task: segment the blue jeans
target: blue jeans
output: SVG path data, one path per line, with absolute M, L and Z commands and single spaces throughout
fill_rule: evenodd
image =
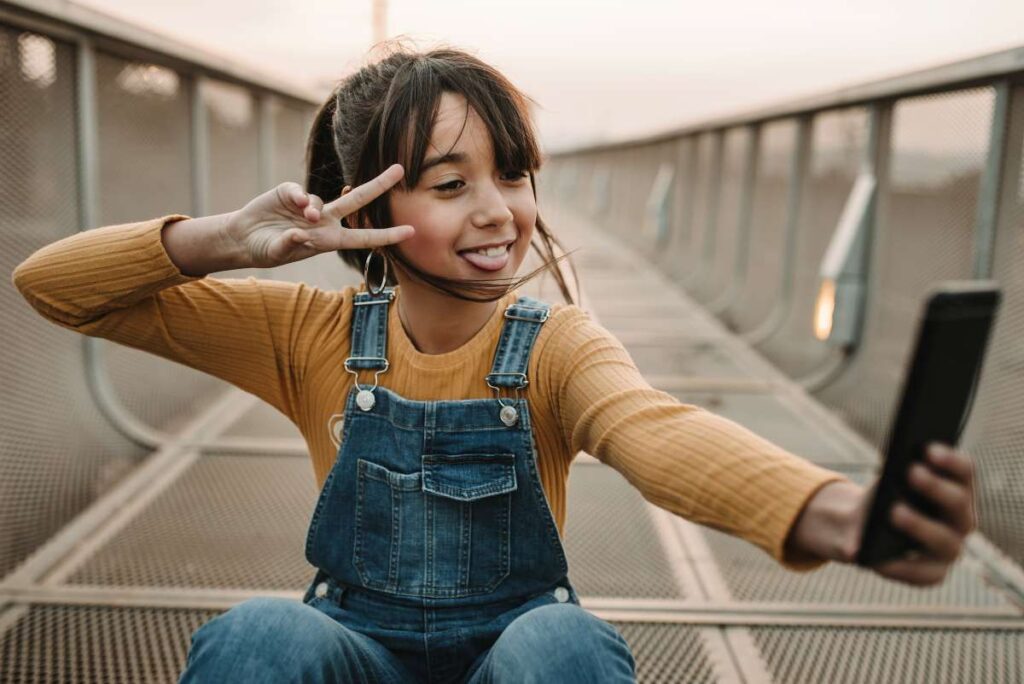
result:
M 321 610 L 300 602 L 281 598 L 256 598 L 245 601 L 203 625 L 194 633 L 187 667 L 180 683 L 205 682 L 371 682 L 402 683 L 423 681 L 422 674 L 415 672 L 416 660 L 393 653 L 377 641 L 343 625 Z M 494 682 L 556 682 L 563 684 L 578 682 L 634 682 L 635 663 L 626 643 L 613 626 L 572 603 L 542 602 L 513 618 L 491 647 L 482 653 L 459 681 L 474 684 Z

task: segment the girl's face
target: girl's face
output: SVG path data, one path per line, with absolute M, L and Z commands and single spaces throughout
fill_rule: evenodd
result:
M 527 169 L 499 169 L 495 167 L 493 148 L 486 126 L 473 109 L 468 109 L 464 96 L 446 92 L 442 96 L 418 185 L 406 192 L 395 189 L 389 195 L 393 225 L 410 224 L 416 228 L 415 235 L 396 246 L 411 263 L 427 273 L 447 278 L 481 280 L 513 277 L 525 258 L 535 227 L 537 209 Z

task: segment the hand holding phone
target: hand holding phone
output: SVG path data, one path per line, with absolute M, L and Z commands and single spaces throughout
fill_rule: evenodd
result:
M 910 485 L 911 467 L 924 459 L 927 445 L 935 442 L 956 446 L 969 414 L 983 365 L 984 354 L 1000 296 L 997 284 L 992 281 L 953 281 L 938 284 L 930 294 L 918 331 L 912 362 L 905 380 L 897 414 L 889 434 L 882 474 L 875 487 L 856 558 L 858 565 L 875 566 L 921 549 L 921 545 L 891 523 L 893 505 L 901 499 L 929 517 L 940 518 L 942 514 L 931 501 Z

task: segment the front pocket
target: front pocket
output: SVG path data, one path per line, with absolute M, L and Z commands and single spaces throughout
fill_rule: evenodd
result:
M 423 455 L 421 472 L 399 473 L 371 461 L 357 459 L 355 519 L 353 563 L 364 586 L 388 593 L 433 598 L 454 598 L 490 592 L 510 573 L 510 538 L 512 494 L 517 488 L 513 454 L 491 454 Z
M 400 584 L 414 585 L 422 574 L 421 568 L 411 567 L 422 554 L 423 507 L 422 476 L 420 472 L 406 474 L 394 472 L 373 462 L 357 458 L 357 471 L 353 562 L 363 584 L 370 588 L 395 592 L 400 590 Z
M 459 501 L 471 501 L 513 491 L 517 488 L 514 466 L 514 454 L 470 454 L 444 455 L 428 454 L 423 456 L 423 491 Z
M 510 539 L 512 494 L 517 488 L 514 453 L 500 454 L 424 454 L 422 460 L 424 506 L 428 555 L 426 559 L 426 577 L 433 595 L 440 597 L 453 597 L 490 592 L 508 576 L 510 569 Z

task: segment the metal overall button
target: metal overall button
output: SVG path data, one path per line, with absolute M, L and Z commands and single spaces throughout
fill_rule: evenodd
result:
M 556 600 L 560 603 L 564 603 L 568 600 L 570 595 L 568 590 L 564 587 L 560 586 L 555 589 L 553 593 Z
M 502 407 L 499 414 L 500 419 L 505 425 L 510 427 L 516 424 L 518 420 L 518 412 L 512 405 L 507 405 Z
M 314 594 L 317 598 L 323 598 L 327 595 L 328 591 L 328 584 L 325 582 L 321 582 L 315 587 Z

